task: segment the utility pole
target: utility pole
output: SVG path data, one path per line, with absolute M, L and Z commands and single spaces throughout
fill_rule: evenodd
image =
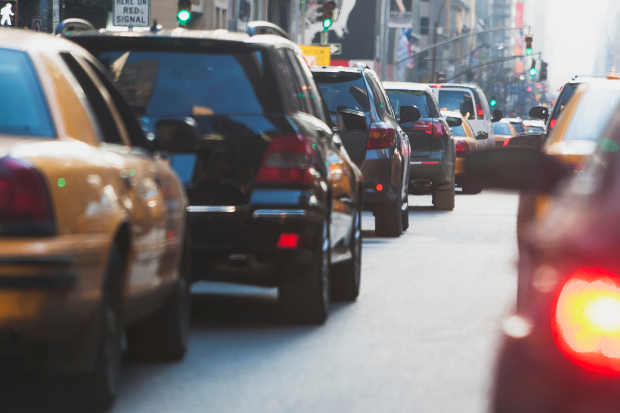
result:
M 436 20 L 434 24 L 433 35 L 433 45 L 437 43 L 438 29 L 441 19 L 443 9 L 445 5 L 448 0 L 444 0 L 440 7 L 438 15 Z M 431 72 L 432 82 L 435 83 L 436 81 L 436 59 L 437 49 L 433 48 L 432 68 Z

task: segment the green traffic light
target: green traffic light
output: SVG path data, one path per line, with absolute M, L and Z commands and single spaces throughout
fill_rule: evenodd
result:
M 529 72 L 531 76 L 535 76 L 537 73 L 537 72 L 536 68 L 532 67 L 530 70 L 530 72 Z
M 332 26 L 332 20 L 328 18 L 323 21 L 323 25 L 324 29 L 327 29 Z
M 179 25 L 185 25 L 190 21 L 191 17 L 191 13 L 187 10 L 180 10 L 177 15 Z
M 533 49 L 530 48 L 526 49 L 526 55 L 532 55 L 532 50 Z
M 493 107 L 495 107 L 497 103 L 498 102 L 494 99 L 493 98 L 490 102 L 490 106 Z

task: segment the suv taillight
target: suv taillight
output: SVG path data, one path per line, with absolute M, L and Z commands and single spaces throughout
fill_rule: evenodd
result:
M 432 125 L 433 129 L 433 137 L 435 138 L 439 138 L 444 137 L 448 135 L 448 133 L 447 129 L 444 124 L 438 121 L 434 121 Z
M 42 175 L 32 167 L 18 160 L 7 157 L 0 161 L 0 235 L 22 235 L 26 236 L 41 235 L 52 235 L 56 232 L 50 197 L 46 183 Z
M 287 184 L 294 183 L 301 184 L 310 183 L 315 179 L 313 139 L 301 135 L 295 134 L 277 135 L 271 141 L 263 157 L 262 163 L 254 182 L 266 184 Z
M 394 145 L 395 141 L 395 128 L 382 128 L 374 127 L 370 129 L 368 142 L 367 149 L 383 149 L 390 148 Z

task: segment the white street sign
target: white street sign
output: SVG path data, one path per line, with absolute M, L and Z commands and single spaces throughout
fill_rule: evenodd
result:
M 342 52 L 342 44 L 340 43 L 329 43 L 328 45 L 330 49 L 330 53 L 333 55 L 340 55 Z
M 43 18 L 33 18 L 32 21 L 32 31 L 37 32 L 42 32 L 43 30 Z
M 114 26 L 135 27 L 150 27 L 150 0 L 114 0 L 114 9 L 113 24 Z

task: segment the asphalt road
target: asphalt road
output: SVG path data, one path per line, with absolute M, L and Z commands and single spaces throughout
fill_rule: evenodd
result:
M 501 320 L 513 307 L 516 288 L 515 260 L 516 256 L 515 223 L 517 196 L 495 192 L 484 192 L 477 195 L 457 195 L 455 211 L 439 212 L 432 209 L 428 196 L 410 197 L 410 229 L 397 240 L 374 237 L 374 218 L 365 212 L 361 295 L 356 303 L 332 305 L 330 317 L 325 325 L 317 327 L 283 325 L 278 318 L 275 290 L 202 283 L 195 284 L 193 298 L 193 327 L 189 353 L 183 362 L 157 365 L 126 362 L 123 370 L 120 396 L 113 411 L 137 413 L 178 412 L 373 412 L 445 412 L 474 413 L 485 412 Z

